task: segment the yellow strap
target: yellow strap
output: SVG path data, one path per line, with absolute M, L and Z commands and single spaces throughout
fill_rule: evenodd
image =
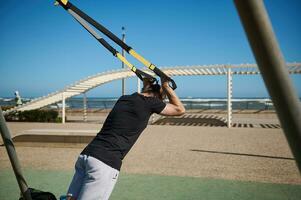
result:
M 156 66 L 152 64 L 148 67 L 152 70 L 154 70 Z
M 155 66 L 145 59 L 140 55 L 132 49 L 129 51 L 129 54 L 136 58 L 138 60 L 142 63 L 147 67 L 152 70 L 154 70 Z
M 60 0 L 65 6 L 68 2 L 68 0 Z
M 117 52 L 116 57 L 119 59 L 125 64 L 134 72 L 136 71 L 136 67 L 134 66 L 125 59 L 127 58 L 123 57 L 119 52 L 118 54 Z
M 68 1 L 69 0 L 60 0 L 60 2 L 61 2 L 65 5 L 67 5 Z M 59 5 L 59 2 L 55 1 L 54 5 L 57 5 L 55 6 Z

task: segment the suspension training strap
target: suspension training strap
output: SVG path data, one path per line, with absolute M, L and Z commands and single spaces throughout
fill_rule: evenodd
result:
M 66 5 L 69 5 L 68 1 L 65 0 L 60 2 L 61 5 L 65 5 L 63 7 L 74 17 L 76 21 L 80 23 L 92 36 L 108 50 L 116 57 L 122 62 L 130 68 L 137 76 L 137 77 L 143 81 L 143 78 L 147 78 L 152 82 L 157 82 L 157 80 L 152 76 L 138 69 L 133 65 L 123 56 L 115 49 L 108 43 L 98 34 L 94 31 L 84 19 Z
M 56 0 L 61 6 L 71 14 L 70 10 L 71 11 L 76 14 L 94 27 L 112 40 L 131 55 L 134 57 L 151 70 L 157 75 L 161 78 L 163 78 L 167 80 L 171 83 L 171 87 L 175 90 L 177 86 L 173 79 L 172 79 L 163 72 L 153 64 L 151 63 L 135 51 L 134 50 L 115 35 L 103 26 L 79 9 L 67 0 Z M 109 50 L 106 46 L 109 44 L 105 44 L 107 45 L 102 44 Z M 96 38 L 100 43 L 104 43 L 103 42 L 101 42 Z M 89 30 L 88 31 L 92 34 Z

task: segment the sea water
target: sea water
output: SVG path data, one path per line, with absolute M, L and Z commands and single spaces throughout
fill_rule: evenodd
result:
M 223 110 L 227 109 L 227 98 L 203 98 L 183 97 L 185 98 L 180 98 L 184 105 L 187 110 L 196 109 L 212 109 Z M 232 108 L 236 110 L 237 109 L 254 110 L 273 110 L 274 108 L 272 101 L 268 98 L 232 98 Z M 105 98 L 87 97 L 87 109 L 112 109 L 118 99 L 113 97 L 111 98 Z M 73 97 L 66 100 L 66 107 L 72 109 L 83 109 L 83 98 L 77 97 Z M 15 106 L 15 102 L 14 98 L 7 98 L 3 97 L 5 98 L 0 98 L 0 106 Z M 47 108 L 61 108 L 62 105 L 60 101 L 51 105 L 47 106 Z M 22 102 L 25 103 L 30 101 L 34 98 L 22 98 Z

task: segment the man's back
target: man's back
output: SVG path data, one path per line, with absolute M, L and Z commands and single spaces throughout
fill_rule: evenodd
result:
M 121 161 L 129 151 L 136 141 L 142 132 L 146 127 L 149 119 L 152 113 L 160 113 L 164 108 L 166 104 L 157 98 L 155 97 L 147 97 L 137 93 L 130 95 L 125 95 L 119 98 L 114 107 L 108 116 L 101 130 L 88 146 L 84 150 L 81 154 L 90 155 L 95 157 L 109 165 L 114 168 L 119 170 L 121 165 Z

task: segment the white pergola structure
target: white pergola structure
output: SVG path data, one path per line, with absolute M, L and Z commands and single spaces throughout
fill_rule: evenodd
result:
M 227 124 L 228 128 L 230 128 L 232 123 L 232 100 L 231 102 L 232 96 L 232 75 L 231 68 L 228 68 L 227 73 Z
M 15 111 L 21 111 L 37 109 L 62 101 L 62 122 L 65 123 L 65 101 L 66 99 L 80 94 L 84 94 L 84 121 L 88 120 L 87 119 L 87 113 L 86 109 L 87 107 L 86 92 L 103 84 L 116 80 L 131 77 L 136 75 L 128 69 L 121 69 L 100 73 L 78 81 L 70 85 L 59 91 L 54 92 L 45 96 L 40 97 L 32 100 L 32 101 L 5 111 L 5 114 Z M 228 127 L 231 127 L 232 119 L 232 105 L 231 101 L 232 97 L 232 75 L 255 75 L 260 74 L 256 64 L 223 65 L 221 65 L 207 65 L 185 66 L 181 66 L 161 68 L 163 72 L 170 76 L 188 76 L 211 75 L 227 75 L 227 123 Z M 288 63 L 287 66 L 288 72 L 291 74 L 301 74 L 301 63 L 295 63 Z M 152 74 L 149 70 L 143 70 L 146 72 Z

